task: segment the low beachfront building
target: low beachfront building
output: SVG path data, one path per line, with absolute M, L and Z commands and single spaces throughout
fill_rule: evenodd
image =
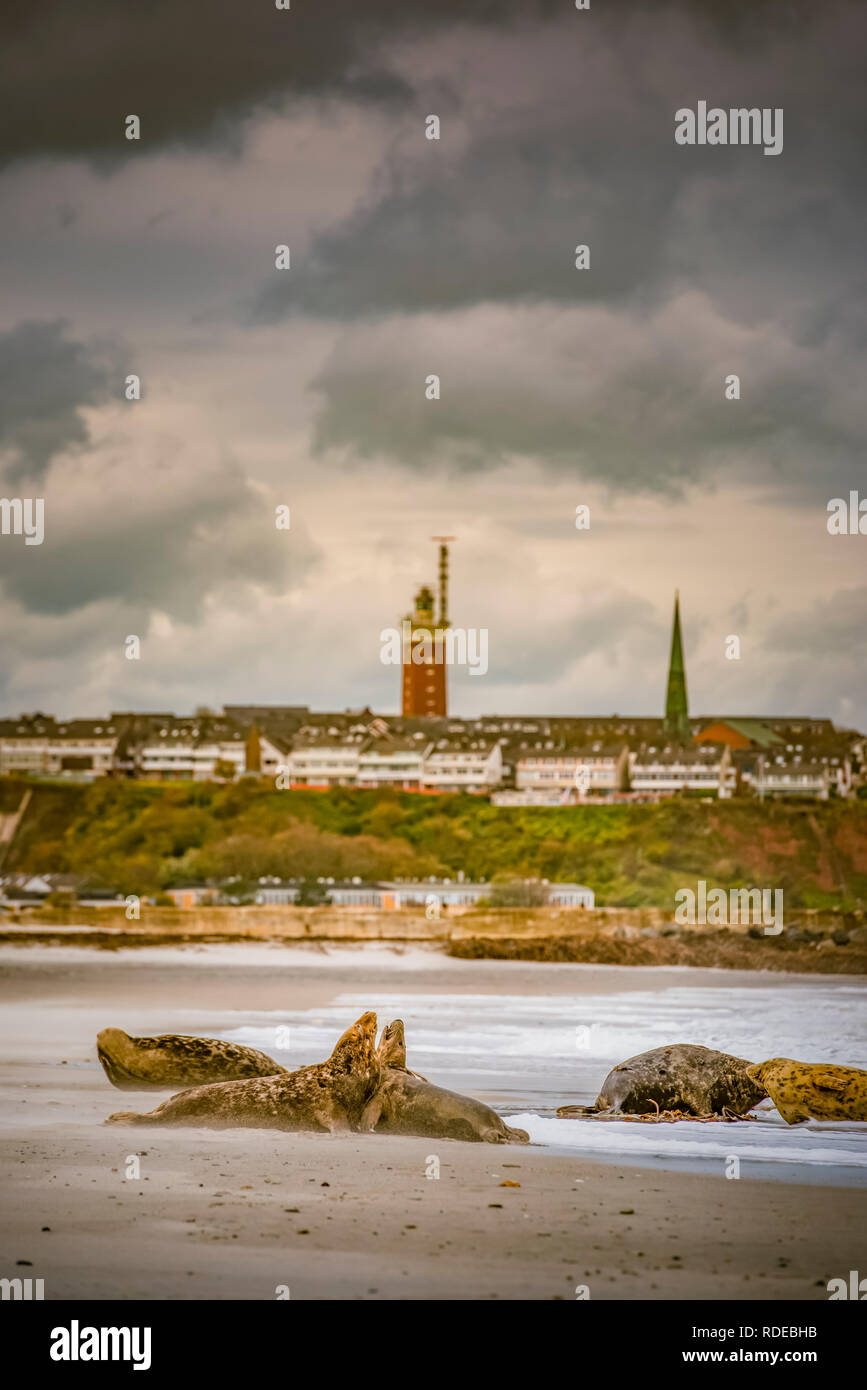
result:
M 434 903 L 444 908 L 476 906 L 481 900 L 489 898 L 492 892 L 492 884 L 486 881 L 450 880 L 429 879 L 420 881 L 396 881 L 382 885 L 396 900 L 393 906 L 425 906 Z M 549 905 L 592 908 L 595 904 L 595 896 L 593 890 L 583 885 L 571 883 L 549 883 L 542 881 L 548 892 L 547 901 Z
M 189 909 L 199 906 L 215 904 L 218 900 L 218 894 L 213 885 L 191 884 L 181 884 L 165 889 L 165 893 L 177 908 Z
M 365 882 L 359 878 L 343 881 L 324 878 L 317 880 L 317 885 L 329 899 L 332 906 L 369 907 L 393 911 L 404 907 L 439 908 L 472 907 L 490 896 L 492 889 L 490 882 L 459 879 L 404 880 Z M 594 908 L 595 900 L 593 890 L 583 885 L 571 883 L 546 883 L 549 906 Z M 297 902 L 301 888 L 296 880 L 277 881 L 264 879 L 257 888 L 254 901 L 263 905 L 288 905 Z

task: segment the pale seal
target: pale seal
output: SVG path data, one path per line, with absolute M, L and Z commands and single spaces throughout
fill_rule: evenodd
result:
M 116 1028 L 105 1028 L 97 1035 L 97 1055 L 109 1080 L 118 1089 L 139 1090 L 195 1086 L 216 1082 L 285 1074 L 287 1070 L 267 1055 L 252 1048 L 216 1039 L 170 1034 L 148 1037 L 133 1037 Z
M 609 1073 L 593 1106 L 568 1105 L 558 1108 L 557 1116 L 567 1118 L 611 1112 L 630 1114 L 652 1114 L 658 1111 L 678 1111 L 690 1116 L 743 1115 L 765 1097 L 766 1091 L 749 1073 L 751 1062 L 698 1045 L 674 1044 L 651 1050 L 626 1060 Z
M 291 1073 L 199 1086 L 172 1096 L 149 1113 L 115 1112 L 105 1123 L 132 1125 L 177 1125 L 216 1128 L 244 1127 L 283 1130 L 325 1130 L 331 1132 L 358 1128 L 364 1107 L 374 1091 L 379 1078 L 379 1066 L 376 1049 L 376 1013 L 367 1012 L 342 1035 L 327 1062 L 305 1067 Z
M 502 1143 L 529 1143 L 529 1136 L 525 1131 L 508 1127 L 499 1115 L 480 1101 L 436 1086 L 406 1068 L 405 1030 L 402 1020 L 395 1020 L 384 1029 L 378 1050 L 378 1058 L 381 1074 L 378 1086 L 365 1108 L 361 1120 L 361 1129 L 372 1132 L 456 1139 L 477 1142 Z
M 749 1076 L 766 1090 L 782 1118 L 789 1124 L 795 1124 L 811 1118 L 820 1120 L 867 1121 L 867 1070 L 822 1063 L 808 1064 L 785 1058 L 775 1058 L 749 1067 Z

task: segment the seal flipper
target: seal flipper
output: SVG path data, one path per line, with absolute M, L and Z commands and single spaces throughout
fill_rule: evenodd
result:
M 383 1111 L 384 1105 L 380 1094 L 376 1093 L 367 1104 L 362 1114 L 359 1124 L 359 1131 L 367 1133 L 373 1133 Z

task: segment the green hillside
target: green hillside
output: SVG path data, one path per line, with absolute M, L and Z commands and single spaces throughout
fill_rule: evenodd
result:
M 250 882 L 262 875 L 395 877 L 456 876 L 460 869 L 470 878 L 512 874 L 586 883 L 595 890 L 600 905 L 670 905 L 677 890 L 703 879 L 717 887 L 748 886 L 784 889 L 788 906 L 829 907 L 867 901 L 867 802 L 812 805 L 675 800 L 652 807 L 492 808 L 485 800 L 467 795 L 433 796 L 341 789 L 328 792 L 279 791 L 247 779 L 235 785 L 101 782 L 91 785 L 32 784 L 34 795 L 3 869 L 7 871 L 75 871 L 99 877 L 124 892 L 151 894 L 179 882 L 238 876 Z M 25 784 L 0 778 L 0 814 L 16 809 Z

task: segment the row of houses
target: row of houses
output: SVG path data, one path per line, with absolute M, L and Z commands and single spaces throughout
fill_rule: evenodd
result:
M 349 880 L 317 879 L 318 895 L 333 907 L 370 907 L 386 910 L 414 907 L 437 910 L 476 906 L 492 894 L 491 882 L 465 880 L 462 875 L 457 879 L 402 880 L 365 882 L 359 876 Z M 128 901 L 116 890 L 89 882 L 83 875 L 47 873 L 43 874 L 15 874 L 0 877 L 0 904 L 9 908 L 37 906 L 51 898 L 75 899 L 80 906 L 109 906 Z M 166 894 L 177 907 L 188 909 L 209 904 L 237 903 L 236 885 L 227 881 L 223 884 L 182 883 L 167 889 Z M 296 904 L 302 896 L 305 887 L 297 879 L 283 880 L 271 878 L 260 880 L 253 895 L 256 904 L 271 906 Z M 595 896 L 591 888 L 573 883 L 549 883 L 544 879 L 540 885 L 542 897 L 552 906 L 594 908 Z
M 0 721 L 0 774 L 88 780 L 108 775 L 152 780 L 233 780 L 243 776 L 265 777 L 281 787 L 326 789 L 339 786 L 382 788 L 431 793 L 461 791 L 490 795 L 500 805 L 557 805 L 596 800 L 654 800 L 683 791 L 725 798 L 741 793 L 819 799 L 853 794 L 864 783 L 865 736 L 836 729 L 830 721 L 807 719 L 719 719 L 694 721 L 690 740 L 668 739 L 661 720 L 523 719 L 433 719 L 375 716 L 370 710 L 317 715 L 302 707 L 228 706 L 219 714 L 205 710 L 184 719 L 168 714 L 114 713 L 104 720 L 57 720 L 41 713 Z
M 475 906 L 491 897 L 492 885 L 486 881 L 451 880 L 397 881 L 368 883 L 357 879 L 345 882 L 323 879 L 320 883 L 331 904 L 337 906 L 369 906 L 389 910 L 403 907 L 450 908 Z M 546 879 L 541 885 L 546 902 L 551 906 L 593 908 L 595 904 L 593 889 L 574 883 L 549 883 Z M 301 889 L 292 882 L 261 885 L 256 894 L 256 902 L 262 904 L 284 904 L 297 902 Z

